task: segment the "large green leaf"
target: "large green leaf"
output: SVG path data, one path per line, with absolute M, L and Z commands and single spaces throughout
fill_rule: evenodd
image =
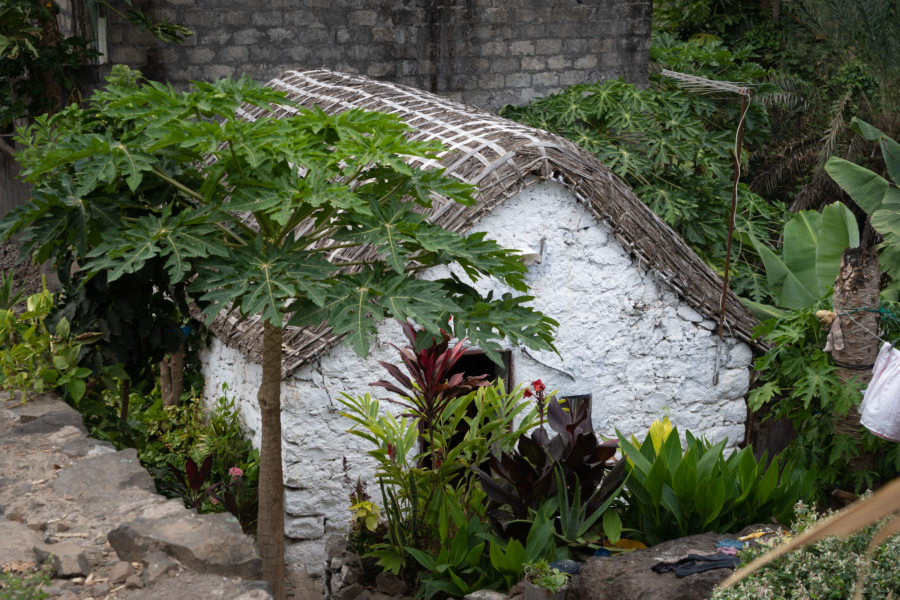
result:
M 814 211 L 800 211 L 785 225 L 783 237 L 783 258 L 779 256 L 764 243 L 751 234 L 746 235 L 763 261 L 770 290 L 775 297 L 778 307 L 797 310 L 809 305 L 824 294 L 832 286 L 840 268 L 840 258 L 845 248 L 858 246 L 859 234 L 855 219 L 851 211 L 841 203 L 837 202 L 825 207 L 821 214 Z M 773 307 L 745 299 L 745 303 L 759 318 L 770 318 L 780 313 Z
M 777 255 L 765 244 L 750 235 L 751 240 L 757 252 L 763 260 L 770 289 L 775 296 L 779 306 L 791 309 L 797 309 L 808 305 L 816 299 L 814 293 L 804 285 L 802 281 L 795 275 L 782 258 Z
M 867 140 L 879 143 L 883 158 L 889 174 L 895 184 L 900 184 L 900 144 L 875 127 L 856 117 L 851 120 L 850 128 L 861 135 Z
M 818 287 L 816 263 L 817 249 L 819 242 L 822 216 L 817 211 L 800 211 L 785 226 L 784 230 L 783 255 L 784 262 L 803 291 L 811 293 L 811 301 L 820 295 Z M 782 293 L 782 297 L 796 293 L 793 291 L 794 278 L 786 278 Z M 803 306 L 810 304 L 806 302 Z
M 853 214 L 843 203 L 835 202 L 824 207 L 821 214 L 821 226 L 819 234 L 819 242 L 816 246 L 815 251 L 816 271 L 818 295 L 823 295 L 827 289 L 833 286 L 840 268 L 841 256 L 846 248 L 855 248 L 859 246 L 859 227 Z
M 887 180 L 866 168 L 843 159 L 836 157 L 831 157 L 826 163 L 825 168 L 828 173 L 841 188 L 848 193 L 851 197 L 866 213 L 870 214 L 877 210 L 881 207 L 886 191 L 891 185 Z

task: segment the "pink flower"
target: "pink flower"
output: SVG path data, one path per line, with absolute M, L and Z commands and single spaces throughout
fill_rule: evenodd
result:
M 545 390 L 545 386 L 540 379 L 533 381 L 531 385 L 535 389 L 533 390 L 537 393 L 543 392 Z
M 219 501 L 215 498 L 211 497 L 210 500 L 211 504 L 216 505 L 220 504 L 219 503 Z
M 239 478 L 243 476 L 243 472 L 240 468 L 236 467 L 233 467 L 229 469 L 229 475 L 233 478 Z

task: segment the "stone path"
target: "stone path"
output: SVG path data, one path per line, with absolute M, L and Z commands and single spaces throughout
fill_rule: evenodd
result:
M 267 584 L 261 581 L 261 561 L 253 539 L 243 534 L 237 520 L 229 514 L 204 515 L 185 509 L 181 501 L 157 496 L 151 476 L 139 464 L 135 449 L 116 451 L 112 445 L 88 438 L 80 415 L 56 397 L 44 396 L 23 405 L 0 400 L 0 566 L 4 571 L 21 569 L 39 563 L 50 564 L 56 573 L 46 593 L 63 600 L 89 599 L 132 600 L 209 598 L 227 600 L 263 600 L 271 598 Z

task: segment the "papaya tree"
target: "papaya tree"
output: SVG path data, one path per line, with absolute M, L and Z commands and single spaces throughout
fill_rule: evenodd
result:
M 168 85 L 142 81 L 134 72 L 119 67 L 106 89 L 95 93 L 84 109 L 72 106 L 21 131 L 23 174 L 34 187 L 32 201 L 8 216 L 1 230 L 5 237 L 18 233 L 37 260 L 69 258 L 87 277 L 103 274 L 110 283 L 142 269 L 150 261 L 162 261 L 163 267 L 155 294 L 183 285 L 210 321 L 224 309 L 260 318 L 264 323 L 262 379 L 258 394 L 262 420 L 258 538 L 266 578 L 277 598 L 284 598 L 283 498 L 280 409 L 281 351 L 283 327 L 329 324 L 359 355 L 367 354 L 378 323 L 387 317 L 413 321 L 437 338 L 443 329 L 469 339 L 497 359 L 500 339 L 551 350 L 555 321 L 528 307 L 523 266 L 516 256 L 480 234 L 458 235 L 430 223 L 423 213 L 435 200 L 472 203 L 472 188 L 436 170 L 418 170 L 405 162 L 411 157 L 435 157 L 440 148 L 436 143 L 408 140 L 408 128 L 394 116 L 353 109 L 338 115 L 294 107 L 293 117 L 273 118 L 274 106 L 291 104 L 282 94 L 245 79 L 198 83 L 180 94 Z M 491 276 L 523 295 L 479 293 L 473 282 Z M 426 268 L 438 265 L 456 265 L 449 276 L 433 280 L 416 278 Z M 262 115 L 253 120 L 235 117 L 240 105 L 256 107 Z M 375 249 L 350 259 L 335 259 L 342 251 L 365 247 Z

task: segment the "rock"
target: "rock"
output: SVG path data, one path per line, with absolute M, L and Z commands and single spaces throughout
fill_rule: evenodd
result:
M 139 589 L 144 588 L 146 584 L 140 573 L 135 573 L 126 578 L 125 583 L 126 589 Z
M 251 589 L 242 590 L 235 596 L 229 598 L 229 600 L 271 600 L 272 597 L 267 584 L 265 585 L 252 587 Z
M 656 574 L 650 568 L 659 562 L 677 560 L 690 553 L 703 552 L 715 553 L 717 540 L 734 537 L 739 534 L 706 533 L 668 541 L 646 549 L 639 550 L 616 556 L 590 558 L 582 566 L 579 573 L 571 582 L 569 596 L 577 600 L 600 600 L 611 598 L 618 600 L 641 600 L 651 598 L 670 600 L 699 600 L 709 598 L 714 587 L 732 573 L 731 569 L 717 569 L 680 578 L 673 573 Z
M 152 552 L 161 551 L 176 559 L 187 567 L 201 573 L 212 573 L 251 579 L 260 579 L 262 575 L 261 560 L 259 553 L 252 539 L 245 535 L 236 519 L 228 513 L 201 515 L 186 513 L 181 516 L 157 520 L 140 518 L 120 526 L 108 533 L 107 539 L 121 560 L 141 561 Z
M 466 600 L 509 600 L 507 595 L 497 591 L 488 589 L 482 589 L 468 594 L 463 598 Z
M 123 560 L 114 564 L 110 570 L 108 575 L 108 579 L 111 584 L 117 584 L 122 582 L 137 571 L 131 563 Z
M 115 448 L 111 443 L 83 437 L 72 440 L 60 446 L 60 451 L 67 456 L 71 458 L 89 458 L 97 455 L 115 453 Z
M 73 427 L 86 436 L 87 430 L 84 425 L 80 414 L 61 400 L 44 397 L 29 402 L 22 406 L 18 407 L 14 410 L 19 416 L 20 425 L 11 430 L 16 434 L 47 434 L 56 432 L 66 427 Z
M 55 598 L 57 600 L 77 600 L 77 594 L 70 590 L 65 590 Z
M 68 582 L 57 580 L 50 583 L 50 584 L 42 588 L 42 591 L 46 594 L 51 597 L 59 596 L 61 594 L 66 590 L 66 586 Z
M 89 592 L 93 598 L 102 598 L 107 596 L 111 588 L 109 584 L 105 582 L 101 582 L 94 585 L 89 588 Z
M 88 458 L 66 469 L 60 471 L 57 479 L 52 482 L 52 488 L 59 494 L 66 497 L 84 499 L 114 497 L 127 488 L 136 488 L 155 493 L 155 485 L 150 475 L 139 463 L 136 450 L 130 448 L 117 452 Z
M 78 545 L 70 541 L 65 541 L 52 544 L 39 543 L 33 546 L 34 555 L 38 563 L 51 565 L 56 576 L 66 578 L 86 575 L 91 569 L 90 561 Z
M 392 573 L 386 571 L 382 571 L 375 577 L 375 588 L 379 591 L 392 596 L 397 596 L 405 594 L 409 589 L 407 584 L 401 579 Z M 498 600 L 491 598 L 478 598 L 473 600 Z
M 178 569 L 178 564 L 166 554 L 162 552 L 150 552 L 142 561 L 144 564 L 144 572 L 147 577 L 148 582 L 151 584 L 159 578 Z
M 33 548 L 44 541 L 40 534 L 24 524 L 0 518 L 0 567 L 15 562 L 30 562 L 34 560 Z
M 353 584 L 340 589 L 339 596 L 340 600 L 371 600 L 371 594 L 369 591 L 358 584 Z

